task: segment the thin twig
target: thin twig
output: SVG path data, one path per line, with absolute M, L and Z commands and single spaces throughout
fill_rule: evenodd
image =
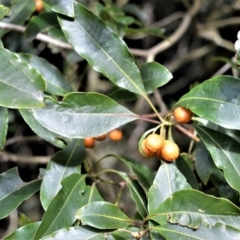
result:
M 176 124 L 175 127 L 187 136 L 197 142 L 200 142 L 200 139 L 196 136 L 180 125 L 178 124 Z
M 15 136 L 6 140 L 5 147 L 12 144 L 19 142 L 25 142 L 40 141 L 44 141 L 44 139 L 43 139 L 38 136 L 34 136 L 36 135 L 32 136 Z
M 8 162 L 8 161 L 21 163 L 30 164 L 47 164 L 51 158 L 51 156 L 27 156 L 14 154 L 4 151 L 2 152 L 0 152 L 0 162 Z

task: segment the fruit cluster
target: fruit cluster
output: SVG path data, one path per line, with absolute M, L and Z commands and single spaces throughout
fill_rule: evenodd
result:
M 139 141 L 139 151 L 141 155 L 145 158 L 150 158 L 156 155 L 157 159 L 161 160 L 162 158 L 163 160 L 171 162 L 178 158 L 180 152 L 177 144 L 170 140 L 165 139 L 165 137 L 163 133 L 165 131 L 161 131 L 161 134 L 157 134 L 156 135 L 155 130 L 150 130 L 149 131 L 145 132 Z M 173 112 L 173 115 L 175 119 L 178 123 L 187 123 L 191 121 L 192 117 L 192 112 L 189 110 L 185 108 L 181 107 L 177 107 Z M 164 124 L 160 125 L 161 129 L 164 129 Z M 148 134 L 150 132 L 152 133 Z
M 104 140 L 107 136 L 108 134 L 109 136 L 109 138 L 113 141 L 117 141 L 121 140 L 122 136 L 123 135 L 121 130 L 117 129 L 115 129 L 111 131 L 107 134 L 107 133 L 97 137 L 89 137 L 84 139 L 84 143 L 86 148 L 93 148 L 95 145 L 95 140 L 100 141 Z

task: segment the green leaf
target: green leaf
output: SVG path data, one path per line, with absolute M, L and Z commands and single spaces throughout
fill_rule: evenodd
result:
M 0 151 L 2 151 L 4 147 L 6 140 L 7 131 L 8 127 L 8 112 L 7 108 L 0 107 Z
M 62 187 L 54 199 L 53 199 L 43 217 L 41 224 L 38 229 L 34 237 L 35 240 L 37 240 L 47 235 L 52 233 L 65 227 L 68 228 L 73 224 L 75 218 L 74 216 L 76 212 L 82 205 L 81 197 L 81 193 L 84 192 L 86 186 L 85 181 L 86 176 L 75 173 L 65 178 L 62 182 Z
M 22 227 L 16 230 L 11 234 L 4 238 L 2 239 L 7 240 L 33 240 L 34 234 L 35 234 L 37 230 L 40 225 L 40 222 L 35 222 Z
M 1 21 L 20 25 L 24 23 L 25 21 L 29 19 L 32 14 L 35 10 L 35 1 L 31 0 L 26 0 L 22 1 L 20 0 L 13 3 L 10 9 L 9 16 L 3 18 Z M 11 30 L 6 30 L 0 29 L 0 37 L 1 39 L 3 35 L 10 31 Z
M 75 217 L 81 221 L 82 225 L 87 225 L 100 229 L 113 229 L 122 228 L 127 226 L 133 223 L 133 221 L 126 216 L 118 207 L 110 203 L 106 202 L 94 202 L 89 204 L 88 204 L 79 209 Z
M 35 38 L 37 34 L 44 30 L 48 30 L 50 28 L 54 26 L 58 26 L 57 16 L 56 13 L 52 12 L 47 12 L 45 13 L 41 13 L 40 15 L 36 15 L 32 17 L 30 21 L 29 21 L 25 31 L 25 33 L 29 41 L 31 41 Z
M 203 142 L 201 141 L 197 146 L 195 152 L 195 159 L 196 159 L 195 163 L 196 171 L 199 177 L 204 184 L 207 185 L 209 179 L 214 167 L 214 163 L 212 158 Z
M 199 190 L 199 185 L 195 175 L 194 174 L 189 165 L 184 159 L 183 157 L 179 156 L 176 162 L 175 162 L 177 167 L 179 170 L 183 175 L 186 179 L 188 183 L 189 183 L 191 187 L 197 190 Z
M 27 62 L 27 63 L 38 71 L 46 82 L 47 83 L 47 87 L 45 91 L 53 95 L 63 96 L 68 93 L 72 91 L 71 85 L 69 84 L 67 80 L 57 68 L 44 59 L 30 54 L 19 54 L 19 56 L 22 60 Z
M 240 114 L 240 97 L 239 93 L 240 89 L 240 80 L 237 78 L 229 76 L 217 76 L 202 83 L 193 88 L 190 92 L 186 94 L 178 101 L 176 105 L 180 105 L 190 109 L 194 113 L 201 117 L 208 119 L 217 124 L 223 127 L 230 129 L 240 129 L 240 120 L 239 122 Z
M 74 5 L 76 16 L 74 20 L 65 18 L 65 17 L 59 15 L 59 22 L 63 31 L 75 50 L 84 58 L 85 58 L 94 69 L 102 73 L 114 83 L 120 87 L 143 96 L 146 95 L 140 74 L 132 56 L 129 52 L 125 43 L 110 29 L 96 16 L 80 4 L 75 2 Z
M 70 142 L 63 150 L 58 152 L 53 156 L 48 164 L 44 174 L 43 181 L 41 186 L 40 197 L 43 208 L 46 210 L 54 197 L 55 197 L 61 188 L 61 183 L 65 178 L 74 173 L 80 173 L 81 169 L 81 164 L 85 158 L 85 149 L 83 141 L 84 140 L 76 139 Z
M 125 89 L 119 87 L 115 85 L 114 84 L 107 94 L 109 97 L 117 101 L 129 101 L 137 99 L 140 96 L 132 92 L 128 91 Z
M 240 230 L 235 228 L 218 223 L 214 226 L 210 226 L 203 222 L 197 230 L 189 229 L 191 228 L 183 227 L 178 225 L 166 224 L 160 226 L 154 227 L 154 230 L 158 231 L 161 235 L 165 237 L 165 239 L 170 239 L 187 240 L 185 239 L 192 240 L 204 240 L 209 239 L 213 240 L 228 239 L 236 239 L 236 240 L 240 238 Z
M 152 184 L 154 179 L 154 175 L 153 173 L 148 167 L 141 163 L 135 161 L 130 158 L 126 157 L 117 157 L 118 159 L 126 164 L 136 176 L 138 181 L 145 191 L 147 193 Z
M 148 215 L 147 204 L 146 194 L 145 193 L 139 184 L 138 181 L 134 180 L 131 179 L 126 173 L 120 172 L 118 171 L 119 176 L 121 176 L 125 181 L 126 182 L 131 194 L 132 198 L 136 204 L 137 209 L 140 215 L 144 218 Z
M 215 164 L 218 168 L 223 170 L 225 178 L 231 187 L 239 191 L 240 191 L 240 187 L 239 183 L 240 177 L 240 169 L 239 154 L 240 152 L 239 143 L 230 137 L 226 135 L 216 131 L 203 127 L 199 126 L 195 126 L 196 130 L 206 146 L 212 157 Z
M 37 191 L 38 191 L 40 187 L 41 181 L 40 179 L 27 183 L 24 182 L 20 179 L 17 168 L 12 168 L 7 171 L 0 174 L 0 210 L 1 208 L 0 215 L 0 219 L 1 219 L 7 216 L 15 209 L 26 199 L 30 197 L 32 195 Z
M 96 184 L 91 185 L 93 186 L 86 186 L 86 188 L 83 194 L 82 193 L 83 201 L 86 205 L 87 204 L 98 201 L 104 201 L 104 200 L 100 194 L 96 186 Z
M 154 210 L 148 218 L 162 225 L 168 222 L 175 224 L 179 224 L 183 226 L 187 226 L 194 229 L 197 229 L 203 221 L 211 225 L 214 225 L 219 222 L 239 229 L 240 215 L 240 209 L 229 201 L 225 199 L 221 198 L 217 198 L 192 189 L 188 190 L 189 189 L 176 192 L 164 202 L 156 209 Z
M 56 102 L 56 100 L 50 98 L 46 98 L 45 103 L 45 107 L 40 109 L 33 109 L 33 114 L 37 121 L 41 123 L 44 127 L 65 137 L 76 138 L 99 136 L 129 122 L 136 120 L 137 116 L 111 99 L 104 95 L 96 93 L 70 93 L 66 95 L 61 103 Z
M 68 239 L 75 240 L 73 239 L 82 240 L 105 240 L 106 238 L 105 234 L 101 232 L 100 231 L 87 226 L 74 226 L 76 227 L 71 227 L 68 229 L 62 229 L 53 233 L 53 234 L 47 236 L 43 238 L 40 239 L 43 240 L 59 240 Z
M 1 19 L 6 15 L 8 14 L 9 10 L 10 9 L 4 6 L 5 5 L 0 5 L 0 19 Z
M 45 82 L 39 73 L 29 65 L 22 61 L 18 56 L 18 55 L 11 52 L 6 49 L 0 47 L 0 70 L 1 74 L 0 81 L 0 106 L 3 106 L 11 108 L 34 108 L 43 106 L 43 92 L 45 89 Z
M 153 184 L 149 190 L 148 195 L 148 209 L 151 215 L 159 206 L 161 204 L 168 198 L 172 196 L 174 192 L 185 189 L 189 189 L 191 188 L 189 184 L 187 183 L 185 178 L 175 165 L 173 164 L 166 163 L 164 162 L 160 167 L 157 173 L 153 182 Z
M 38 122 L 34 116 L 33 117 L 33 113 L 31 109 L 20 109 L 20 113 L 23 118 L 32 130 L 34 132 L 40 137 L 47 141 L 53 145 L 59 148 L 63 148 L 65 145 L 63 141 L 61 140 L 59 140 L 63 138 L 67 143 L 67 139 L 60 136 L 60 135 L 50 131 Z
M 155 89 L 164 85 L 170 81 L 173 77 L 172 75 L 168 70 L 168 69 L 156 62 L 149 62 L 142 65 L 141 69 L 140 69 L 143 81 L 143 83 L 147 93 L 152 93 Z
M 74 13 L 73 0 L 43 0 L 45 4 L 49 6 L 52 10 L 56 12 L 70 17 L 74 17 L 75 14 Z
M 220 197 L 226 198 L 227 199 L 234 203 L 234 204 L 239 205 L 239 194 L 236 190 L 232 189 L 226 181 L 226 180 L 223 175 L 222 171 L 216 168 L 215 167 L 210 177 L 212 182 L 217 189 L 218 189 Z

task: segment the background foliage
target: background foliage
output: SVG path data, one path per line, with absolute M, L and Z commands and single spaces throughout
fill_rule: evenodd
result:
M 239 196 L 240 166 L 239 162 L 240 150 L 239 119 L 240 109 L 239 54 L 238 40 L 240 2 L 236 0 L 207 0 L 158 1 L 108 0 L 98 1 L 0 0 L 0 32 L 1 38 L 0 59 L 0 236 L 4 239 L 187 239 L 240 239 L 240 209 Z M 146 160 L 139 154 L 138 143 L 153 128 L 158 129 L 161 125 L 166 131 L 166 137 L 176 141 L 182 153 L 175 162 L 169 163 L 153 158 Z M 108 138 L 101 142 L 96 141 L 94 149 L 85 149 L 84 138 L 99 136 L 119 127 L 123 132 L 123 139 L 115 143 Z M 194 115 L 190 124 L 178 124 L 170 114 L 176 106 L 183 106 L 191 110 Z

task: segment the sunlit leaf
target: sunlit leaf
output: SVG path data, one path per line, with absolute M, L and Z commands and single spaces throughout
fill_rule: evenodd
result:
M 203 221 L 210 225 L 214 225 L 218 222 L 224 224 L 229 225 L 236 228 L 240 228 L 240 209 L 229 201 L 225 199 L 221 198 L 217 198 L 192 189 L 193 190 L 183 190 L 176 192 L 158 207 L 154 210 L 148 218 L 162 225 L 168 222 L 175 224 L 179 224 L 183 226 L 187 226 L 194 229 L 197 229 Z
M 17 168 L 12 168 L 1 174 L 0 175 L 0 210 L 1 208 L 0 215 L 0 219 L 1 219 L 7 216 L 15 209 L 25 200 L 28 198 L 40 189 L 41 180 L 35 180 L 31 182 L 27 183 L 24 182 L 20 179 Z
M 133 223 L 133 221 L 126 216 L 118 207 L 110 203 L 106 202 L 94 202 L 84 206 L 77 211 L 77 213 L 75 217 L 81 221 L 82 225 L 87 225 L 100 229 L 113 229 L 122 228 L 129 225 Z
M 53 156 L 48 164 L 44 174 L 43 181 L 41 186 L 40 197 L 43 208 L 46 210 L 54 197 L 55 197 L 61 188 L 61 183 L 65 178 L 74 173 L 80 173 L 81 168 L 81 164 L 85 158 L 85 148 L 82 140 L 76 139 L 70 142 L 63 150 L 58 152 Z
M 156 210 L 159 206 L 161 204 L 168 198 L 172 196 L 174 192 L 185 189 L 190 189 L 191 187 L 186 181 L 185 177 L 182 174 L 176 167 L 174 164 L 163 163 L 160 167 L 157 173 L 153 182 L 153 184 L 149 190 L 148 195 L 148 209 L 150 213 L 150 214 Z
M 183 96 L 177 103 L 176 105 L 180 105 L 190 109 L 194 113 L 201 117 L 208 119 L 217 124 L 223 127 L 230 129 L 240 129 L 240 120 L 239 122 L 240 114 L 240 97 L 239 93 L 240 89 L 240 79 L 234 77 L 228 76 L 222 75 L 224 76 L 218 76 L 203 82 L 195 87 L 188 93 Z
M 3 106 L 11 108 L 28 108 L 43 107 L 43 92 L 45 89 L 45 82 L 42 78 L 38 72 L 29 65 L 24 62 L 15 54 L 11 52 L 6 49 L 0 47 L 0 70 L 1 74 L 0 81 L 0 106 Z
M 40 137 L 47 141 L 53 145 L 59 148 L 63 148 L 65 145 L 63 141 L 61 140 L 59 140 L 63 138 L 65 142 L 66 140 L 66 138 L 64 138 L 58 134 L 52 132 L 39 123 L 33 115 L 33 113 L 31 109 L 19 109 L 20 113 L 25 121 L 32 130 L 34 132 Z
M 160 226 L 154 227 L 154 230 L 157 230 L 161 235 L 165 237 L 165 239 L 170 239 L 187 240 L 185 239 L 192 240 L 204 240 L 209 239 L 213 240 L 228 239 L 232 239 L 238 240 L 240 237 L 240 230 L 235 228 L 218 223 L 214 226 L 210 226 L 203 222 L 197 230 L 194 230 L 187 227 L 183 227 L 178 225 L 169 224 L 165 224 Z
M 15 230 L 13 233 L 2 239 L 7 240 L 34 240 L 34 235 L 36 232 L 40 224 L 40 222 L 34 222 L 36 223 L 32 223 Z
M 81 240 L 105 240 L 106 238 L 105 234 L 100 231 L 87 226 L 74 226 L 76 227 L 71 227 L 68 229 L 62 229 L 58 231 L 54 232 L 54 233 L 43 238 L 40 239 L 44 240 L 62 240 L 67 239 L 76 240 L 74 239 Z
M 94 69 L 102 73 L 115 84 L 132 92 L 142 95 L 146 94 L 141 78 L 140 73 L 131 54 L 129 52 L 125 43 L 109 28 L 108 29 L 101 19 L 96 16 L 83 6 L 75 1 L 74 6 L 76 17 L 73 19 L 68 19 L 61 15 L 59 15 L 59 23 L 67 38 L 77 52 L 84 58 L 85 58 Z
M 73 4 L 73 0 L 43 0 L 46 5 L 47 5 L 54 11 L 70 17 L 74 17 L 74 11 Z
M 61 103 L 56 102 L 56 100 L 49 98 L 45 98 L 45 107 L 40 109 L 33 109 L 33 114 L 37 121 L 41 123 L 45 127 L 51 131 L 66 137 L 77 138 L 99 136 L 107 132 L 136 119 L 137 115 L 136 115 L 106 96 L 96 93 L 71 93 L 66 95 Z
M 82 193 L 84 192 L 86 186 L 85 183 L 85 175 L 81 175 L 79 174 L 75 173 L 65 178 L 62 182 L 62 187 L 56 196 L 51 202 L 47 210 L 44 215 L 41 223 L 34 237 L 34 240 L 37 240 L 54 232 L 63 228 L 67 228 L 71 227 L 74 222 L 76 212 L 83 204 L 81 200 Z
M 47 83 L 47 87 L 45 91 L 49 93 L 54 95 L 63 96 L 67 93 L 72 91 L 71 85 L 69 84 L 67 80 L 57 68 L 44 59 L 30 54 L 19 54 L 18 56 L 24 61 L 28 62 L 27 63 L 38 71 L 46 82 Z

